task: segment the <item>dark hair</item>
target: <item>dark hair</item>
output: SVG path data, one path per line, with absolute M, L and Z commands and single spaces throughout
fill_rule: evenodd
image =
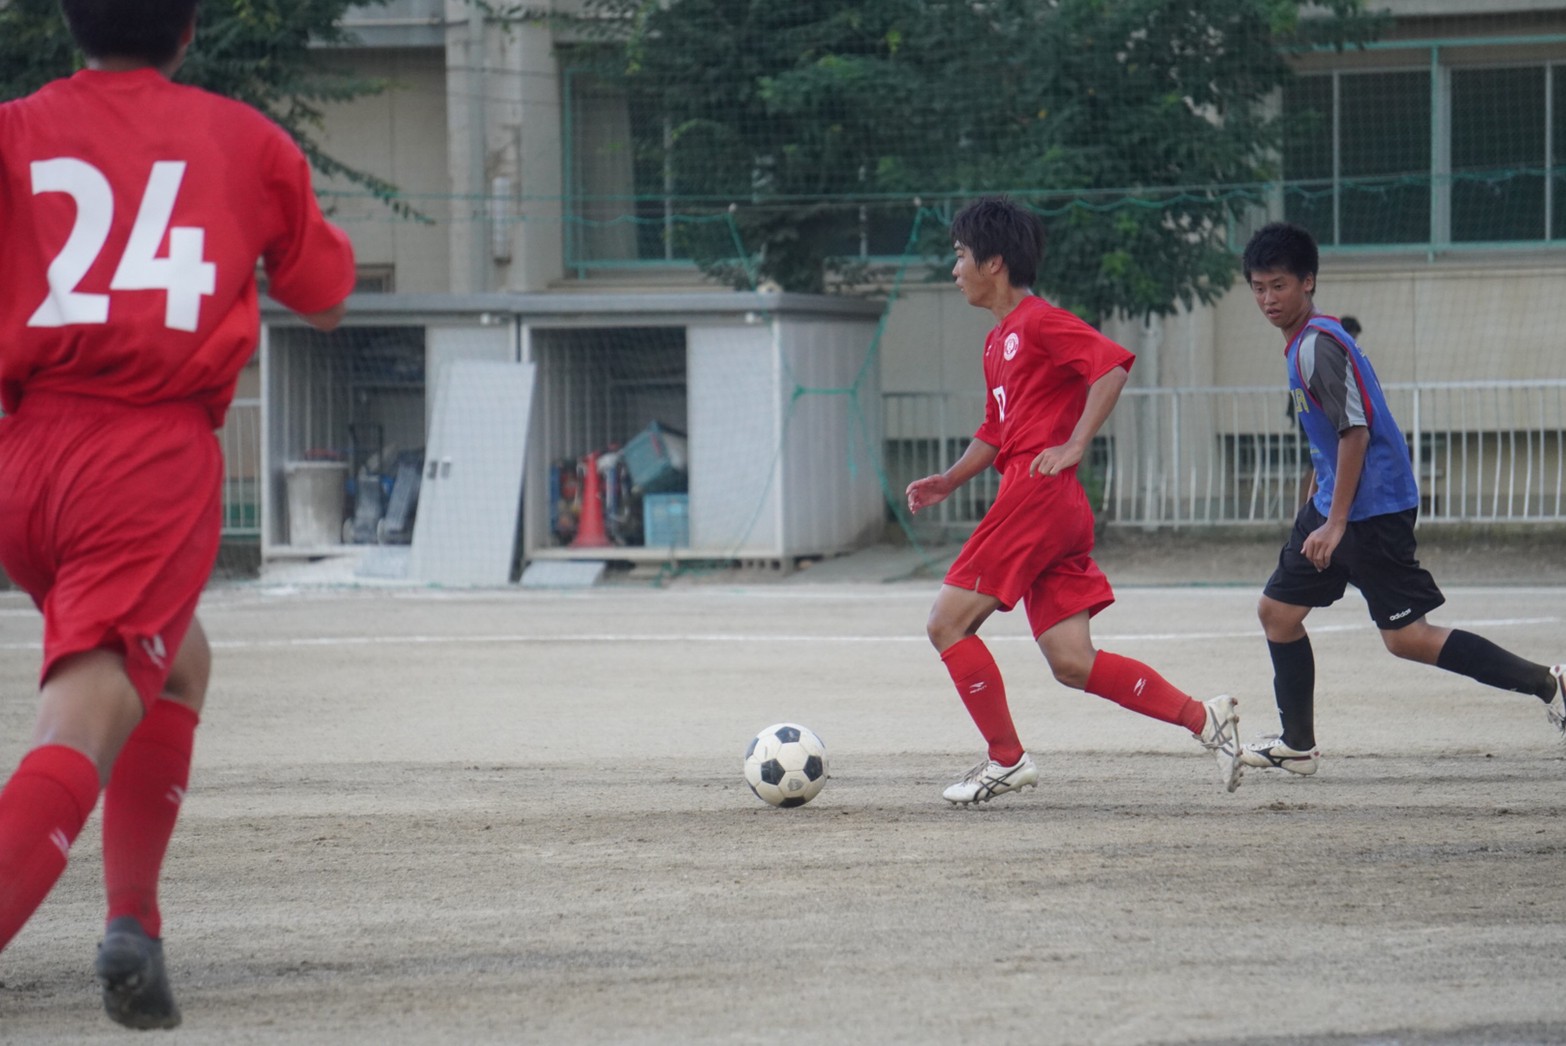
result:
M 975 263 L 982 263 L 999 256 L 1006 266 L 1012 287 L 1032 287 L 1044 254 L 1045 234 L 1042 222 L 1033 211 L 1005 197 L 986 197 L 966 206 L 952 219 L 951 230 L 954 240 L 966 247 Z
M 1263 227 L 1252 236 L 1243 253 L 1242 264 L 1245 279 L 1249 281 L 1253 272 L 1284 270 L 1302 279 L 1318 274 L 1319 254 L 1316 242 L 1310 233 L 1302 227 L 1284 222 L 1274 222 Z
M 195 16 L 198 0 L 59 0 L 71 33 L 82 52 L 93 58 L 113 57 L 138 59 L 159 66 L 179 54 L 181 35 Z
M 1340 324 L 1349 335 L 1357 339 L 1362 332 L 1362 327 L 1357 318 L 1351 315 L 1345 315 L 1340 318 Z

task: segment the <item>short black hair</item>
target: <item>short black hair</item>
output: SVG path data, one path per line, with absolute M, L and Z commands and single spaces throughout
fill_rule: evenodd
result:
M 954 240 L 966 247 L 975 262 L 982 263 L 999 256 L 1007 267 L 1009 283 L 1014 287 L 1032 287 L 1044 254 L 1045 232 L 1043 224 L 1035 212 L 1006 197 L 986 197 L 966 206 L 952 219 L 951 230 Z
M 160 66 L 179 54 L 181 35 L 195 16 L 199 0 L 59 0 L 73 39 L 84 53 L 92 58 L 131 58 Z
M 1319 253 L 1315 238 L 1303 227 L 1285 222 L 1274 222 L 1264 226 L 1252 236 L 1243 253 L 1242 265 L 1245 278 L 1248 283 L 1254 271 L 1284 270 L 1302 279 L 1318 274 Z
M 1351 315 L 1344 315 L 1339 319 L 1340 324 L 1349 335 L 1356 338 L 1362 333 L 1362 326 L 1355 316 Z

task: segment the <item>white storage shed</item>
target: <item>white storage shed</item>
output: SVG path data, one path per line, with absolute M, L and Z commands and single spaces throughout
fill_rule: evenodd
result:
M 505 583 L 535 560 L 765 560 L 787 568 L 800 558 L 838 554 L 878 539 L 888 513 L 882 481 L 883 428 L 876 337 L 883 306 L 862 299 L 784 294 L 704 292 L 649 295 L 595 294 L 355 295 L 345 325 L 328 335 L 313 331 L 274 306 L 265 309 L 261 353 L 262 443 L 261 523 L 263 560 L 360 556 L 375 575 L 449 584 Z M 678 509 L 679 531 L 642 518 L 626 523 L 625 472 L 589 483 L 584 462 L 628 459 L 649 430 L 670 435 L 680 455 L 677 479 L 656 494 L 631 491 L 637 514 Z M 581 518 L 583 498 L 595 484 L 610 499 L 608 524 Z M 347 490 L 322 510 L 322 476 L 333 469 L 306 465 L 336 463 Z M 340 541 L 324 543 L 321 516 L 341 513 Z M 413 504 L 396 480 L 412 470 L 421 481 Z M 480 546 L 484 562 L 462 563 L 466 550 Z M 574 493 L 577 519 L 565 511 Z

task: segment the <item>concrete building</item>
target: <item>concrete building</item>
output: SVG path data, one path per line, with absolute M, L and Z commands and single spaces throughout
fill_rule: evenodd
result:
M 1429 492 L 1429 518 L 1566 519 L 1561 477 L 1566 405 L 1558 334 L 1566 315 L 1566 87 L 1566 5 L 1535 0 L 1378 0 L 1393 18 L 1390 30 L 1368 49 L 1310 54 L 1297 64 L 1303 79 L 1277 102 L 1287 112 L 1308 107 L 1326 116 L 1284 151 L 1285 184 L 1262 219 L 1287 216 L 1327 229 L 1318 301 L 1326 311 L 1357 316 L 1384 382 L 1402 387 L 1393 399 Z M 393 84 L 384 94 L 328 110 L 325 141 L 333 155 L 399 186 L 432 223 L 398 221 L 379 202 L 324 184 L 336 215 L 356 240 L 366 288 L 404 293 L 665 293 L 704 287 L 694 265 L 638 238 L 601 199 L 630 184 L 625 144 L 637 101 L 606 92 L 572 65 L 574 41 L 544 17 L 499 26 L 463 0 L 395 0 L 353 11 L 345 22 L 361 45 L 321 57 Z M 1139 354 L 1129 407 L 1122 406 L 1102 454 L 1113 479 L 1102 504 L 1112 518 L 1146 523 L 1278 519 L 1297 484 L 1298 448 L 1283 412 L 1278 338 L 1239 285 L 1213 307 L 1149 323 L 1117 321 L 1109 332 Z M 881 339 L 881 384 L 888 396 L 927 400 L 908 420 L 887 419 L 887 440 L 958 439 L 971 432 L 980 406 L 977 352 L 990 318 L 966 305 L 947 283 L 908 282 L 891 309 Z M 1252 389 L 1242 402 L 1211 390 Z M 1493 388 L 1493 403 L 1470 394 Z

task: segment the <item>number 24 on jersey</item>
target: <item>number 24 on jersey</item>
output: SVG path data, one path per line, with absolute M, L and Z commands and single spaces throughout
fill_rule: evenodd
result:
M 200 227 L 169 225 L 186 166 L 181 160 L 154 162 L 129 237 L 109 284 L 109 290 L 161 290 L 166 292 L 165 325 L 171 329 L 192 332 L 197 330 L 201 298 L 216 293 L 216 265 L 202 258 L 206 231 Z M 107 324 L 110 295 L 80 291 L 78 286 L 97 261 L 107 241 L 112 224 L 115 202 L 110 182 L 99 169 L 80 159 L 64 157 L 31 163 L 32 193 L 66 193 L 76 205 L 76 219 L 64 244 L 47 269 L 49 293 L 29 319 L 29 327 L 59 327 L 74 324 Z M 169 243 L 166 256 L 157 255 L 166 234 Z

